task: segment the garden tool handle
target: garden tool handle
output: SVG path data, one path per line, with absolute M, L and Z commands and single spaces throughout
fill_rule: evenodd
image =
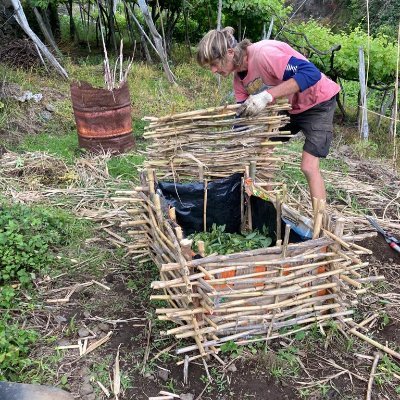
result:
M 400 254 L 400 246 L 398 245 L 394 242 L 390 242 L 389 245 L 391 248 Z

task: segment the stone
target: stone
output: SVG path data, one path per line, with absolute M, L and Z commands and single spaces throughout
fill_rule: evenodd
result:
M 236 372 L 237 370 L 237 366 L 236 368 L 235 364 L 232 363 L 232 364 L 228 366 L 227 370 L 231 372 Z
M 86 311 L 84 311 L 83 314 L 85 318 L 90 318 L 91 316 L 90 312 Z
M 91 336 L 91 334 L 88 329 L 84 328 L 80 328 L 82 329 L 79 329 L 78 333 L 79 337 L 84 337 Z
M 66 346 L 71 345 L 70 341 L 66 339 L 61 339 L 57 341 L 56 344 L 58 346 Z
M 149 372 L 145 373 L 144 377 L 152 381 L 155 381 L 155 379 L 154 375 Z
M 82 385 L 80 389 L 80 393 L 82 396 L 87 395 L 93 393 L 94 390 L 91 384 L 86 383 Z
M 83 366 L 80 370 L 80 376 L 84 376 L 92 374 L 91 373 L 90 367 L 89 369 L 86 365 L 84 368 Z
M 110 329 L 109 325 L 107 323 L 101 322 L 103 323 L 98 324 L 98 328 L 104 332 L 107 332 L 108 333 Z
M 45 110 L 41 112 L 40 111 L 39 115 L 44 121 L 48 121 L 52 119 L 53 118 L 52 114 L 48 111 Z
M 48 103 L 45 105 L 45 109 L 48 111 L 53 113 L 53 111 L 54 113 L 56 109 L 55 109 L 54 105 Z
M 73 400 L 74 398 L 71 394 L 63 390 L 54 387 L 42 385 L 23 384 L 19 383 L 5 382 L 0 382 L 0 399 L 3 400 Z
M 82 397 L 82 400 L 96 400 L 96 397 L 95 393 L 92 393 L 87 395 Z
M 180 399 L 183 400 L 193 400 L 194 398 L 194 394 L 188 393 L 184 394 L 180 394 Z
M 92 329 L 92 332 L 96 334 L 97 335 L 98 335 L 102 332 L 101 330 L 98 326 L 94 326 Z
M 56 322 L 60 324 L 63 323 L 67 322 L 67 319 L 64 317 L 60 315 L 56 315 L 58 316 L 54 316 L 56 317 L 54 318 Z
M 25 91 L 19 96 L 14 96 L 15 99 L 21 102 L 32 100 L 37 103 L 40 102 L 43 96 L 41 93 L 33 94 L 33 93 L 29 91 Z
M 169 375 L 169 371 L 164 369 L 160 369 L 158 372 L 158 376 L 161 380 L 165 382 L 168 381 Z
M 350 146 L 346 145 L 340 145 L 338 149 L 340 153 L 342 153 L 346 154 L 351 153 L 351 149 Z

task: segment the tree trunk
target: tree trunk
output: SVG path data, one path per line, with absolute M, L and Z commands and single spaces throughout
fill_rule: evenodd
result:
M 47 48 L 43 43 L 32 30 L 29 25 L 22 7 L 20 0 L 11 0 L 11 4 L 13 5 L 15 12 L 14 17 L 18 23 L 24 31 L 31 39 L 45 56 L 50 63 L 57 71 L 63 77 L 68 79 L 68 75 L 64 68 L 60 65 L 56 59 Z
M 73 0 L 68 0 L 68 4 L 67 8 L 69 13 L 69 26 L 70 30 L 69 34 L 71 42 L 72 41 L 74 41 L 75 37 L 75 26 L 73 18 L 73 9 L 72 11 L 73 4 Z
M 188 48 L 190 57 L 192 57 L 191 46 L 189 35 L 188 24 L 188 11 L 186 5 L 185 7 L 185 2 L 183 2 L 183 8 L 184 6 L 183 12 L 185 27 L 185 42 Z
M 222 0 L 219 0 L 218 4 L 217 21 L 217 30 L 220 31 L 221 29 L 222 12 Z
M 138 27 L 140 35 L 142 48 L 144 51 L 146 58 L 146 60 L 150 63 L 152 63 L 152 59 L 147 45 L 146 38 L 157 54 L 157 49 L 156 49 L 148 36 L 147 36 L 139 22 L 135 16 L 134 11 L 134 9 L 131 9 L 129 4 L 124 0 L 124 3 L 127 11 L 130 16 Z M 134 7 L 133 5 L 132 8 Z
M 115 54 L 118 55 L 118 50 L 116 38 L 115 33 L 115 29 L 114 4 L 114 0 L 109 0 L 109 19 L 108 21 L 109 25 L 110 39 L 114 48 Z
M 163 46 L 163 41 L 154 24 L 150 14 L 145 0 L 138 0 L 138 4 L 143 14 L 144 18 L 152 36 L 158 54 L 161 60 L 163 67 L 165 73 L 167 78 L 170 83 L 176 84 L 175 78 L 171 70 L 170 70 L 167 58 L 166 51 Z
M 364 52 L 362 46 L 359 49 L 359 71 L 360 93 L 360 99 L 361 113 L 360 111 L 361 116 L 361 120 L 359 120 L 359 126 L 361 138 L 364 140 L 368 140 L 369 134 L 368 118 L 367 107 L 367 84 L 366 80 L 365 71 Z
M 147 45 L 146 39 L 142 31 L 140 29 L 139 31 L 140 33 L 141 43 L 145 56 L 147 62 L 151 64 L 153 63 L 153 61 Z
M 60 22 L 58 13 L 57 6 L 54 2 L 50 2 L 47 9 L 49 18 L 49 22 L 51 30 L 53 34 L 55 41 L 59 40 L 61 37 Z
M 40 28 L 48 44 L 54 49 L 57 54 L 57 55 L 61 56 L 62 55 L 55 42 L 54 39 L 45 24 L 39 11 L 36 7 L 33 7 L 33 10 Z

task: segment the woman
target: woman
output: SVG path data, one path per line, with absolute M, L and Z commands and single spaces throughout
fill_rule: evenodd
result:
M 249 116 L 257 114 L 264 109 L 267 104 L 274 103 L 275 99 L 283 97 L 287 98 L 292 107 L 290 114 L 290 123 L 288 127 L 293 135 L 301 130 L 306 137 L 302 155 L 301 169 L 307 179 L 310 190 L 311 198 L 327 200 L 324 182 L 319 169 L 319 158 L 327 156 L 332 139 L 333 125 L 333 116 L 336 104 L 335 96 L 340 90 L 339 86 L 323 74 L 301 54 L 285 43 L 273 40 L 264 40 L 253 44 L 247 39 L 237 43 L 233 35 L 234 31 L 230 26 L 220 31 L 214 30 L 207 33 L 200 42 L 197 55 L 198 63 L 205 67 L 209 67 L 212 72 L 226 77 L 234 72 L 234 91 L 237 102 L 244 103 L 239 112 L 240 116 Z

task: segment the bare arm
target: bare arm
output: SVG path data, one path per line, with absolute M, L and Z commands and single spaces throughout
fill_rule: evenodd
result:
M 291 78 L 276 86 L 271 88 L 272 89 L 268 89 L 268 92 L 272 95 L 274 99 L 282 97 L 286 97 L 300 91 L 300 88 L 295 79 Z

